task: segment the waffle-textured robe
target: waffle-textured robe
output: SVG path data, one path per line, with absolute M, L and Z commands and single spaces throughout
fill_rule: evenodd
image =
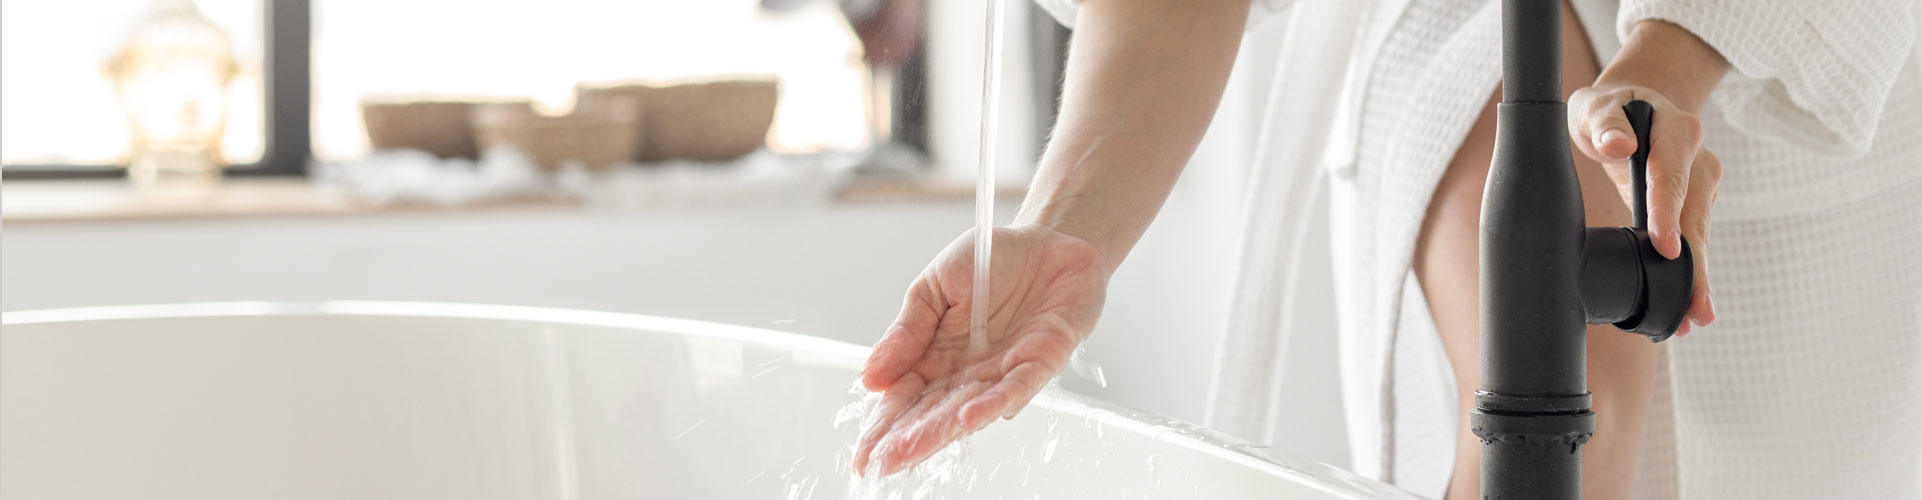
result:
M 1650 18 L 1684 27 L 1721 52 L 1733 65 L 1702 113 L 1707 148 L 1723 159 L 1725 170 L 1711 224 L 1710 271 L 1719 318 L 1715 325 L 1665 344 L 1638 462 L 1636 498 L 1922 498 L 1922 44 L 1922 3 L 1915 0 L 1574 0 L 1575 8 L 1603 65 L 1611 60 L 1631 25 Z M 1240 266 L 1210 402 L 1209 425 L 1252 439 L 1268 439 L 1290 404 L 1276 398 L 1290 297 L 1298 291 L 1290 277 L 1298 262 L 1305 217 L 1317 189 L 1330 189 L 1343 392 L 1355 470 L 1426 496 L 1440 497 L 1451 473 L 1458 411 L 1450 368 L 1409 268 L 1422 216 L 1443 171 L 1499 81 L 1499 0 L 1257 0 L 1251 22 L 1274 16 L 1287 24 L 1247 199 Z M 1064 23 L 1073 24 L 1075 0 L 1036 0 Z

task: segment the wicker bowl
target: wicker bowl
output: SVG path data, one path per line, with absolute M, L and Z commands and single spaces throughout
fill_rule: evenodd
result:
M 731 160 L 763 147 L 774 117 L 779 95 L 778 82 L 771 79 L 731 80 L 668 86 L 626 85 L 580 88 L 579 99 L 583 106 L 607 99 L 631 98 L 637 100 L 646 112 L 643 118 L 643 146 L 637 159 L 644 161 L 683 159 L 710 161 Z
M 602 169 L 630 161 L 638 156 L 641 145 L 641 105 L 632 98 L 610 98 L 588 105 L 584 102 L 568 115 L 550 116 L 541 114 L 528 102 L 501 103 L 477 105 L 471 110 L 470 117 L 480 147 L 484 149 L 500 145 L 510 145 L 522 151 L 544 168 L 555 169 L 572 160 L 590 168 Z
M 362 102 L 362 113 L 370 145 L 375 149 L 409 148 L 422 150 L 443 158 L 476 158 L 477 150 L 473 130 L 470 125 L 469 114 L 476 103 L 460 101 L 390 101 L 368 100 Z

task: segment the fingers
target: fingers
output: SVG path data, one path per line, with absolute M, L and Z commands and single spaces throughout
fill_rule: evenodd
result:
M 895 389 L 885 393 L 857 444 L 855 449 L 854 466 L 857 473 L 864 475 L 868 470 L 868 466 L 877 445 L 893 428 L 902 415 L 916 402 L 925 386 L 925 382 L 918 376 L 909 376 L 902 379 Z
M 1628 177 L 1628 158 L 1638 150 L 1633 130 L 1622 107 L 1636 98 L 1649 102 L 1656 110 L 1650 132 L 1646 178 L 1647 216 L 1649 234 L 1656 251 L 1669 259 L 1680 258 L 1683 237 L 1688 238 L 1694 263 L 1695 283 L 1687 320 L 1678 330 L 1678 335 L 1686 335 L 1695 326 L 1706 326 L 1716 319 L 1707 272 L 1708 224 L 1722 170 L 1720 160 L 1702 148 L 1703 128 L 1697 115 L 1679 108 L 1660 93 L 1636 86 L 1599 86 L 1578 90 L 1570 96 L 1568 121 L 1572 142 L 1588 156 L 1606 165 L 1617 182 Z
M 1018 365 L 993 387 L 961 409 L 961 418 L 972 428 L 981 428 L 998 416 L 1010 419 L 1017 415 L 1043 389 L 1058 370 L 1035 361 L 1029 361 Z
M 861 374 L 861 382 L 869 391 L 883 391 L 919 362 L 934 338 L 937 327 L 946 307 L 946 301 L 940 299 L 940 292 L 931 279 L 924 277 L 912 284 L 897 318 L 874 348 Z
M 1694 262 L 1694 286 L 1687 319 L 1697 326 L 1707 326 L 1715 320 L 1715 313 L 1711 299 L 1711 289 L 1707 273 L 1710 215 L 1715 199 L 1722 169 L 1719 159 L 1709 151 L 1704 150 L 1697 157 L 1692 168 L 1692 178 L 1687 203 L 1683 208 L 1681 219 L 1682 232 L 1688 238 Z
M 957 387 L 938 386 L 924 392 L 911 410 L 902 415 L 875 447 L 871 455 L 882 474 L 891 474 L 913 464 L 925 460 L 946 445 L 972 429 L 963 425 L 959 417 L 959 410 L 962 405 L 984 391 L 988 384 L 983 381 Z
M 1569 117 L 1573 141 L 1592 158 L 1618 169 L 1638 148 L 1637 140 L 1621 106 L 1635 99 L 1646 100 L 1656 108 L 1650 133 L 1647 177 L 1649 229 L 1656 249 L 1668 259 L 1680 256 L 1681 212 L 1688 195 L 1693 160 L 1701 150 L 1702 131 L 1700 121 L 1694 114 L 1679 109 L 1658 93 L 1635 87 L 1619 87 L 1610 89 L 1587 88 L 1577 91 L 1570 99 L 1572 108 L 1582 110 Z
M 1681 213 L 1687 201 L 1690 190 L 1692 164 L 1701 150 L 1701 123 L 1695 116 L 1669 108 L 1657 111 L 1651 131 L 1647 173 L 1648 224 L 1651 238 L 1658 252 L 1668 259 L 1674 259 L 1680 256 Z M 1714 185 L 1700 186 L 1713 192 Z M 1671 111 L 1665 114 L 1660 111 Z
M 998 416 L 1011 417 L 1029 403 L 1059 370 L 1039 361 L 1030 361 L 1016 365 L 997 380 L 981 380 L 956 387 L 939 383 L 924 385 L 918 375 L 907 375 L 887 395 L 875 424 L 866 431 L 856 447 L 855 468 L 865 475 L 868 471 L 890 474 L 926 459 L 945 446 L 962 436 L 985 427 Z M 911 395 L 904 399 L 893 399 L 898 394 Z

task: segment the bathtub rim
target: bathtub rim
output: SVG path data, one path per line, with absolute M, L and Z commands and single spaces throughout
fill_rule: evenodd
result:
M 558 324 L 637 330 L 741 342 L 819 354 L 810 361 L 831 363 L 858 371 L 872 349 L 847 342 L 792 332 L 710 321 L 639 314 L 553 307 L 422 301 L 332 300 L 328 301 L 236 301 L 69 307 L 0 312 L 0 326 L 153 319 L 290 316 L 401 317 L 503 321 Z M 1182 446 L 1238 465 L 1314 487 L 1332 495 L 1361 498 L 1418 498 L 1402 490 L 1323 463 L 1285 456 L 1268 447 L 1214 429 L 1071 392 L 1052 384 L 1030 404 L 1066 415 L 1088 418 L 1171 445 Z

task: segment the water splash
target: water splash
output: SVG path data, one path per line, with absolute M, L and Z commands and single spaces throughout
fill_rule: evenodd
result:
M 1108 384 L 1102 367 L 1098 364 L 1087 359 L 1085 346 L 1078 346 L 1072 352 L 1068 362 L 1069 372 L 1093 382 L 1102 388 L 1106 388 Z
M 1059 417 L 1051 411 L 1047 418 L 1047 434 L 1049 437 L 1047 441 L 1043 446 L 1043 452 L 1041 458 L 1043 464 L 1051 463 L 1059 446 L 1061 439 L 1061 433 L 1057 430 L 1059 423 Z
M 812 498 L 816 489 L 819 484 L 819 476 L 811 475 L 792 482 L 788 483 L 783 497 L 784 500 L 807 500 Z
M 920 463 L 890 475 L 881 475 L 878 462 L 871 462 L 862 474 L 854 474 L 851 465 L 857 443 L 851 443 L 838 459 L 838 469 L 849 477 L 848 500 L 924 500 L 938 498 L 936 491 L 969 491 L 980 478 L 968 438 L 963 436 Z M 835 418 L 835 429 L 844 429 L 850 425 L 857 425 L 855 434 L 875 424 L 882 393 L 867 392 L 857 384 L 850 390 L 861 395 L 859 399 L 837 410 Z
M 678 440 L 684 437 L 700 427 L 705 423 L 705 420 L 699 420 L 684 430 L 674 436 L 671 440 Z

